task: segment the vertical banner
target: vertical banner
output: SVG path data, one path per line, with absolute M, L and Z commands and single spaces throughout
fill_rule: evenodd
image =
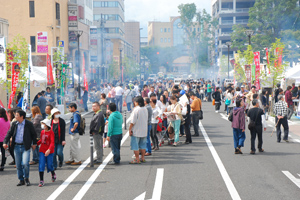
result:
M 60 87 L 61 91 L 61 96 L 63 99 L 64 95 L 64 87 L 66 79 L 68 65 L 64 64 L 62 64 L 61 77 L 61 83 Z
M 260 77 L 260 52 L 254 52 L 254 56 L 255 70 L 255 85 L 257 90 L 261 89 L 260 88 L 259 75 Z
M 74 88 L 74 74 L 73 67 L 72 63 L 69 63 L 68 72 L 69 81 L 68 84 L 68 88 Z
M 48 37 L 47 32 L 38 32 L 37 35 L 37 53 L 48 53 Z
M 255 67 L 256 69 L 255 65 L 252 65 L 251 68 L 251 86 L 255 80 Z
M 251 65 L 245 65 L 245 73 L 247 81 L 247 85 L 248 85 L 250 89 L 251 87 Z
M 53 85 L 54 81 L 53 74 L 52 65 L 51 67 L 51 62 L 49 54 L 47 54 L 47 85 Z
M 88 90 L 88 84 L 86 76 L 85 63 L 85 59 L 84 54 L 83 52 L 82 61 L 83 70 L 84 80 L 84 86 L 86 90 L 87 92 Z
M 5 80 L 6 80 L 6 68 L 5 64 L 6 60 L 6 53 L 5 38 L 3 37 L 4 38 L 0 38 L 0 79 Z
M 270 75 L 271 71 L 269 64 L 270 64 L 269 61 L 269 55 L 268 48 L 266 48 L 266 53 L 267 61 L 269 73 Z
M 30 81 L 31 65 L 31 45 L 28 45 L 28 71 L 25 75 L 27 79 L 27 84 L 25 86 L 23 94 L 22 109 L 23 110 L 26 112 L 29 108 L 30 110 L 30 101 L 29 103 L 30 95 Z
M 276 54 L 278 57 L 277 62 L 277 66 L 279 70 L 281 69 L 282 61 L 282 57 L 283 49 L 281 48 L 276 48 Z
M 9 97 L 8 109 L 11 109 L 11 105 L 16 92 L 18 82 L 19 78 L 20 67 L 18 66 L 21 64 L 17 63 L 13 63 L 12 66 L 12 88 L 10 98 Z

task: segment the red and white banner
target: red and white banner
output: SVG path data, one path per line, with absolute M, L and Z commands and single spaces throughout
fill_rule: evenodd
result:
M 247 83 L 250 87 L 251 85 L 251 65 L 245 65 L 245 73 L 247 81 Z
M 84 86 L 86 90 L 87 92 L 88 90 L 88 84 L 86 75 L 85 64 L 85 58 L 83 53 L 82 60 L 83 69 L 84 81 Z
M 256 67 L 255 70 L 255 82 L 256 90 L 259 90 L 260 88 L 259 75 L 260 77 L 260 52 L 254 52 L 254 62 Z
M 48 53 L 47 55 L 47 85 L 53 85 L 54 81 L 52 68 L 51 63 L 50 57 Z
M 19 65 L 21 64 L 17 63 L 13 63 L 12 66 L 12 89 L 11 94 L 9 99 L 8 108 L 9 109 L 11 109 L 11 105 L 16 92 L 18 82 L 19 78 L 20 69 Z

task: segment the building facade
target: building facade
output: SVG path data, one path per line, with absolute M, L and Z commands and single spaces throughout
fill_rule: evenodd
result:
M 8 19 L 10 23 L 10 29 L 9 33 L 8 42 L 11 42 L 17 34 L 19 34 L 24 37 L 29 44 L 31 44 L 33 66 L 46 66 L 46 59 L 47 53 L 51 55 L 51 47 L 57 47 L 58 41 L 63 40 L 66 47 L 68 47 L 68 0 L 53 0 L 33 1 L 15 0 L 13 1 L 9 1 L 4 4 L 0 5 L 0 13 L 1 17 Z M 65 48 L 65 53 L 68 53 L 68 48 Z
M 125 22 L 125 40 L 132 45 L 133 49 L 133 54 L 134 58 L 138 64 L 139 62 L 140 64 L 140 24 L 141 23 L 132 21 L 133 22 Z
M 215 53 L 219 55 L 216 56 L 221 59 L 222 55 L 228 56 L 228 47 L 225 43 L 231 41 L 230 33 L 232 33 L 232 29 L 233 25 L 239 24 L 245 27 L 247 27 L 248 22 L 249 18 L 249 8 L 253 7 L 255 3 L 255 0 L 212 0 L 212 17 L 218 20 L 219 23 L 217 29 L 217 35 L 215 43 Z M 237 49 L 231 49 L 229 52 L 230 57 L 233 58 L 234 53 Z

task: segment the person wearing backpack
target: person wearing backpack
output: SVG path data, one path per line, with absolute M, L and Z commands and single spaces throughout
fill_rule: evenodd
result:
M 80 155 L 80 145 L 79 147 L 80 140 L 80 136 L 79 131 L 80 127 L 81 117 L 78 111 L 77 110 L 77 105 L 74 103 L 70 103 L 69 107 L 69 111 L 74 114 L 73 115 L 70 120 L 70 126 L 69 130 L 70 138 L 70 156 L 69 161 L 65 162 L 66 164 L 70 165 L 79 165 L 81 164 Z

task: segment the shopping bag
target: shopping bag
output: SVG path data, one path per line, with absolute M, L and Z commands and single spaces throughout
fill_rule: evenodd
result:
M 214 107 L 215 105 L 215 99 L 213 99 L 212 104 Z

